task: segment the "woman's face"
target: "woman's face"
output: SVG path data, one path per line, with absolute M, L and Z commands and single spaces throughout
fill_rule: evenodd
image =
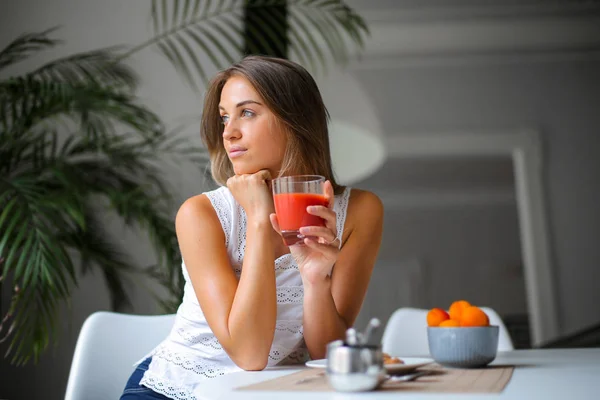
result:
M 222 90 L 219 107 L 221 118 L 224 125 L 223 138 L 224 147 L 232 164 L 236 175 L 251 174 L 263 169 L 269 170 L 272 177 L 276 177 L 280 170 L 287 143 L 285 132 L 281 129 L 274 114 L 269 110 L 254 88 L 246 78 L 239 76 L 233 76 L 227 80 Z

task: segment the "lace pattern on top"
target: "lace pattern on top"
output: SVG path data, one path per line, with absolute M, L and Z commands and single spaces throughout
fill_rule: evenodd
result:
M 289 349 L 282 346 L 273 345 L 270 351 L 269 356 L 269 360 L 273 362 L 268 364 L 272 365 L 276 365 L 283 361 L 289 359 L 292 353 Z M 295 357 L 299 357 L 298 354 L 295 354 Z
M 344 227 L 346 216 L 347 208 L 351 191 L 350 187 L 346 187 L 344 191 L 341 195 L 338 202 L 336 202 L 336 223 L 337 235 L 339 239 L 339 249 L 342 245 L 342 239 Z
M 163 359 L 188 371 L 192 371 L 198 375 L 208 378 L 215 378 L 213 377 L 224 375 L 223 368 L 216 362 L 207 361 L 206 359 L 194 357 L 195 358 L 188 357 L 180 353 L 171 351 L 165 348 L 160 348 L 151 356 Z
M 204 347 L 219 351 L 223 349 L 222 346 L 218 340 L 217 337 L 210 333 L 209 334 L 205 333 L 193 334 L 189 330 L 182 327 L 177 329 L 177 333 L 190 345 L 199 344 Z
M 303 286 L 284 286 L 276 288 L 277 302 L 279 304 L 302 304 L 303 300 Z
M 301 347 L 293 351 L 284 359 L 277 365 L 286 365 L 303 364 L 310 359 L 310 356 L 307 349 L 303 343 Z
M 290 333 L 294 335 L 299 334 L 303 334 L 303 320 L 277 320 L 275 330 L 277 332 L 286 332 Z
M 235 211 L 238 218 L 238 226 L 237 228 L 239 233 L 237 236 L 236 250 L 235 254 L 236 260 L 239 265 L 242 265 L 244 254 L 245 254 L 246 236 L 247 221 L 246 214 L 242 207 L 240 205 L 236 205 Z
M 153 390 L 155 392 L 176 400 L 197 400 L 196 396 L 189 390 L 170 383 L 163 378 L 154 374 L 147 370 L 139 384 L 142 385 Z
M 298 270 L 298 267 L 290 253 L 283 255 L 275 260 L 275 271 Z

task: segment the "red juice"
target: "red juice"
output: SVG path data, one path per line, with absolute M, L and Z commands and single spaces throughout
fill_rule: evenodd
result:
M 304 236 L 299 233 L 299 228 L 307 226 L 324 226 L 325 222 L 322 218 L 309 214 L 306 210 L 308 206 L 322 205 L 326 207 L 329 203 L 324 195 L 312 193 L 280 193 L 274 195 L 274 204 L 284 242 L 289 246 L 297 243 L 303 241 Z

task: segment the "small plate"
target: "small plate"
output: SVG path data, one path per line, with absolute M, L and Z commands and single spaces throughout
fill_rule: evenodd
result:
M 384 364 L 386 371 L 390 374 L 406 373 L 411 371 L 422 366 L 432 363 L 434 359 L 427 358 L 405 357 L 396 357 L 404 361 L 404 363 L 390 364 Z M 312 360 L 305 363 L 306 367 L 317 368 L 326 368 L 326 359 L 319 359 L 317 360 Z
M 420 367 L 434 362 L 434 360 L 430 358 L 406 357 L 396 357 L 400 359 L 405 363 L 389 364 L 384 364 L 385 369 L 387 370 L 388 374 L 393 374 L 406 373 L 414 370 Z

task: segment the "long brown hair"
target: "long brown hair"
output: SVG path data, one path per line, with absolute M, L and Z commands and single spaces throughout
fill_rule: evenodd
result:
M 288 136 L 287 145 L 279 176 L 284 176 L 292 171 L 299 174 L 320 174 L 331 182 L 335 193 L 340 193 L 343 187 L 336 183 L 332 168 L 328 130 L 329 115 L 315 81 L 303 67 L 293 62 L 279 58 L 260 56 L 247 56 L 239 62 L 220 72 L 211 80 L 205 97 L 201 125 L 201 137 L 208 150 L 211 162 L 211 171 L 214 181 L 225 186 L 228 178 L 236 174 L 223 146 L 223 127 L 218 108 L 222 90 L 227 80 L 233 76 L 241 76 L 247 79 L 258 93 L 270 111 L 274 114 Z

